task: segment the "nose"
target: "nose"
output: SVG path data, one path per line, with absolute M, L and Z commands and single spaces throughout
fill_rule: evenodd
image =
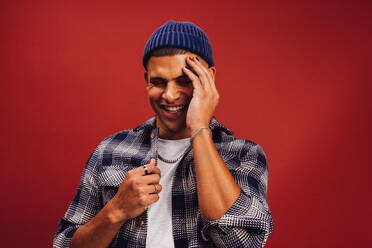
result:
M 175 102 L 180 96 L 180 90 L 177 84 L 173 81 L 169 81 L 167 84 L 166 88 L 164 90 L 163 94 L 163 98 L 169 103 Z

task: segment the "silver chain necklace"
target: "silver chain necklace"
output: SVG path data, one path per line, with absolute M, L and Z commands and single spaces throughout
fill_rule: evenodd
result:
M 191 150 L 191 146 L 189 146 L 180 156 L 173 160 L 167 159 L 163 157 L 157 152 L 157 155 L 160 160 L 166 163 L 172 164 L 175 163 L 183 157 L 187 152 Z

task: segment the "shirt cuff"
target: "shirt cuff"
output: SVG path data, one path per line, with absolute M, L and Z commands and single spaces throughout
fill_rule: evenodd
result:
M 247 195 L 242 189 L 238 198 L 235 202 L 221 218 L 216 220 L 209 220 L 202 217 L 203 225 L 204 223 L 201 233 L 202 239 L 206 241 L 212 236 L 211 231 L 215 229 L 213 233 L 217 233 L 223 235 L 228 235 L 232 227 L 238 227 L 248 229 L 253 232 L 258 232 L 267 231 L 265 235 L 267 238 L 272 231 L 273 227 L 272 217 L 270 213 L 262 200 L 252 196 Z
M 54 238 L 53 245 L 54 248 L 67 248 L 71 246 L 71 241 L 72 237 L 76 231 L 80 226 L 81 225 L 72 225 L 67 221 L 63 219 L 62 219 L 60 223 L 59 224 L 58 230 Z

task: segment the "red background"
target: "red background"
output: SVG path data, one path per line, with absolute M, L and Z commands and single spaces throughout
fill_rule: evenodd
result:
M 47 247 L 51 245 L 58 221 L 66 210 L 76 190 L 84 164 L 96 145 L 105 137 L 117 131 L 134 127 L 153 115 L 146 96 L 141 59 L 144 45 L 153 30 L 169 19 L 193 21 L 206 31 L 213 45 L 217 72 L 216 83 L 222 99 L 216 113 L 216 118 L 236 132 L 237 136 L 253 140 L 263 147 L 268 158 L 270 175 L 269 179 L 268 200 L 274 219 L 274 231 L 266 247 L 365 247 L 372 244 L 370 232 L 371 206 L 369 177 L 372 171 L 369 157 L 371 134 L 371 51 L 371 1 L 231 1 L 227 3 L 199 1 L 1 1 L 0 6 L 1 144 L 1 247 Z

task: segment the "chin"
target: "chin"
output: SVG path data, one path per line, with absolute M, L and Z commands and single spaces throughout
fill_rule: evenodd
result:
M 185 118 L 183 118 L 179 119 L 181 120 L 171 121 L 163 117 L 159 117 L 159 115 L 157 115 L 158 120 L 157 125 L 158 127 L 161 126 L 170 132 L 174 133 L 178 133 L 184 131 L 186 128 L 186 122 Z
M 176 132 L 180 132 L 184 130 L 186 127 L 186 123 L 183 121 L 179 123 L 169 123 L 169 121 L 164 121 L 166 122 L 163 122 L 164 127 L 170 131 L 176 133 Z

